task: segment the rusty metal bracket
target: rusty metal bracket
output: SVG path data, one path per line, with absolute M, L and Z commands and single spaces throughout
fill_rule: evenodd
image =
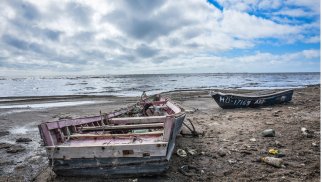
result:
M 193 137 L 199 137 L 199 135 L 203 135 L 203 133 L 198 133 L 195 128 L 190 119 L 187 119 L 189 122 L 192 128 L 191 128 L 184 122 L 183 121 L 183 125 L 189 129 L 191 133 L 192 134 L 188 134 L 190 135 Z M 187 134 L 183 134 L 183 136 L 187 135 Z

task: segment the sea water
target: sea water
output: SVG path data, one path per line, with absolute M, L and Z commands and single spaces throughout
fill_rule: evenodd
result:
M 203 73 L 201 74 L 153 74 L 131 75 L 103 75 L 81 76 L 49 76 L 27 77 L 0 77 L 0 97 L 33 96 L 47 96 L 70 95 L 104 95 L 127 96 L 139 96 L 144 90 L 151 94 L 177 90 L 202 89 L 227 89 L 231 88 L 244 89 L 261 89 L 292 88 L 303 87 L 314 84 L 320 84 L 320 73 Z

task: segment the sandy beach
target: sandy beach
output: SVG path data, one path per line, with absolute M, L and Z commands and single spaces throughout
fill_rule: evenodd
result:
M 164 174 L 159 176 L 149 177 L 118 179 L 120 181 L 163 181 L 232 181 L 236 180 L 249 181 L 320 181 L 320 84 L 303 88 L 295 89 L 292 102 L 268 107 L 240 109 L 231 109 L 227 110 L 221 109 L 209 95 L 207 90 L 176 91 L 163 94 L 180 104 L 187 112 L 186 120 L 191 120 L 199 132 L 204 133 L 198 137 L 192 137 L 185 135 L 177 135 L 176 148 L 188 151 L 195 148 L 196 154 L 192 155 L 188 153 L 188 157 L 181 157 L 174 153 L 172 157 L 169 170 Z M 46 154 L 39 135 L 37 125 L 44 121 L 53 121 L 59 119 L 98 115 L 100 111 L 111 112 L 119 108 L 135 103 L 139 97 L 89 96 L 59 96 L 55 97 L 48 97 L 4 98 L 0 99 L 0 181 L 109 181 L 109 179 L 81 178 L 65 178 L 57 176 L 51 171 Z M 269 156 L 268 149 L 277 149 L 282 151 L 284 164 L 283 168 L 276 168 L 258 160 L 261 157 Z M 179 168 L 184 165 L 196 166 L 196 170 L 191 177 L 180 173 Z M 266 129 L 275 129 L 276 137 L 264 137 L 260 134 Z M 246 90 L 229 90 L 229 92 L 251 92 Z M 303 134 L 300 128 L 307 128 L 308 135 Z M 18 138 L 27 138 L 32 140 L 17 142 Z M 182 131 L 187 133 L 186 128 Z

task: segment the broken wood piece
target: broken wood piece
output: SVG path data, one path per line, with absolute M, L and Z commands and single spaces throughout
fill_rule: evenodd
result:
M 135 133 L 119 134 L 100 134 L 102 135 L 94 134 L 76 134 L 70 135 L 70 139 L 79 138 L 105 138 L 122 137 L 133 137 L 140 136 L 153 135 L 151 136 L 159 135 L 163 135 L 163 130 L 159 131 L 150 132 L 142 133 Z
M 152 124 L 142 124 L 128 125 L 124 125 L 108 126 L 108 125 L 93 127 L 79 127 L 80 130 L 85 131 L 92 131 L 109 130 L 115 130 L 132 129 L 140 129 L 157 128 L 162 128 L 164 127 L 164 123 L 154 123 Z
M 166 120 L 166 116 L 152 116 L 148 117 L 131 117 L 113 118 L 109 119 L 110 123 L 113 124 L 134 124 L 155 123 L 160 123 L 165 121 Z

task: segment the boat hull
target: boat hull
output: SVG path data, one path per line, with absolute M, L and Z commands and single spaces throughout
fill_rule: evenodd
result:
M 139 176 L 149 176 L 164 173 L 169 167 L 169 161 L 164 157 L 156 157 L 142 158 L 136 157 L 138 158 L 106 158 L 84 159 L 79 159 L 64 160 L 60 159 L 54 161 L 53 170 L 58 176 L 69 176 L 98 177 L 116 177 Z
M 292 100 L 293 90 L 286 90 L 288 91 L 277 92 L 272 94 L 266 95 L 251 96 L 243 95 L 231 94 L 215 93 L 211 94 L 211 95 L 216 102 L 220 107 L 224 109 L 243 108 L 251 107 L 252 108 L 263 106 L 267 106 L 289 102 Z
M 181 115 L 174 117 L 173 128 L 169 140 L 166 151 L 166 155 L 162 156 L 133 157 L 112 157 L 100 158 L 96 157 L 88 158 L 51 158 L 51 152 L 47 151 L 50 165 L 52 163 L 53 171 L 59 176 L 72 176 L 95 177 L 112 177 L 119 178 L 117 177 L 142 176 L 148 176 L 159 175 L 165 172 L 169 167 L 169 162 L 171 158 L 175 145 L 176 136 L 180 132 L 183 122 L 185 118 L 185 114 L 181 114 Z M 80 156 L 82 151 L 78 151 L 79 154 Z M 84 153 L 84 157 L 88 154 L 89 153 Z M 71 150 L 70 152 L 76 152 Z

